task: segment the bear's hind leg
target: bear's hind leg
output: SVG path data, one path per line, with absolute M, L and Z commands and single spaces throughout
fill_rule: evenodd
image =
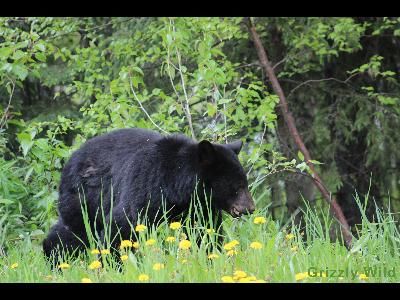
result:
M 55 263 L 59 261 L 60 255 L 65 254 L 72 256 L 74 255 L 77 256 L 81 250 L 88 246 L 87 236 L 85 232 L 73 232 L 59 220 L 51 229 L 47 237 L 43 242 L 43 249 L 46 256 L 49 260 Z

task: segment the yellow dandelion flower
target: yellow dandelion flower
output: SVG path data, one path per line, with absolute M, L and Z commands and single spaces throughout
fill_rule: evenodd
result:
M 101 267 L 101 262 L 97 260 L 93 261 L 89 266 L 89 269 L 97 269 Z
M 129 260 L 128 259 L 128 255 L 123 255 L 119 258 L 123 261 Z
M 166 242 L 171 243 L 172 243 L 177 239 L 173 236 L 169 236 L 166 238 Z
M 290 233 L 286 235 L 285 238 L 286 240 L 290 240 L 294 238 L 294 234 Z
M 153 270 L 159 271 L 158 270 L 164 269 L 165 265 L 161 263 L 155 263 L 153 266 Z
M 256 281 L 258 279 L 254 276 L 248 276 L 247 278 L 252 281 Z
M 262 249 L 263 245 L 261 243 L 257 242 L 253 242 L 250 244 L 250 248 L 255 249 Z
M 302 272 L 304 273 L 299 273 L 295 274 L 295 280 L 298 281 L 302 280 L 309 277 L 308 272 Z
M 142 282 L 144 282 L 149 280 L 149 276 L 145 274 L 141 274 L 138 276 L 138 280 Z
M 173 230 L 176 230 L 180 228 L 182 227 L 180 226 L 182 226 L 180 222 L 173 222 L 170 224 L 170 228 Z
M 208 259 L 210 259 L 210 260 L 219 258 L 219 255 L 215 254 L 210 254 L 209 256 L 208 254 Z
M 235 282 L 232 276 L 222 276 L 221 279 L 222 282 L 227 283 L 233 283 Z
M 238 253 L 238 251 L 233 249 L 226 252 L 228 253 L 226 253 L 228 256 L 232 256 Z
M 254 224 L 261 224 L 266 223 L 266 219 L 263 217 L 255 217 L 253 221 Z
M 367 280 L 368 278 L 368 276 L 366 274 L 362 273 L 360 274 L 359 275 L 359 279 L 362 280 Z
M 20 265 L 18 263 L 14 263 L 10 266 L 11 269 L 15 269 Z
M 91 279 L 87 278 L 82 278 L 81 281 L 81 283 L 92 283 Z
M 298 246 L 296 245 L 290 248 L 292 250 L 290 251 L 296 252 L 298 250 Z
M 145 245 L 150 246 L 154 245 L 156 242 L 156 240 L 154 239 L 150 239 L 146 241 L 145 244 Z
M 266 283 L 266 281 L 261 279 L 258 279 L 253 282 L 257 283 Z
M 67 263 L 61 263 L 58 267 L 61 269 L 66 269 L 70 268 L 70 265 Z
M 91 254 L 95 255 L 100 254 L 100 251 L 97 249 L 93 249 L 92 251 L 91 249 Z
M 215 232 L 215 230 L 211 228 L 207 229 L 206 228 L 206 232 L 209 234 L 211 234 Z
M 238 279 L 238 278 L 242 278 L 247 277 L 247 276 L 246 272 L 240 270 L 236 270 L 233 275 Z
M 179 247 L 181 249 L 182 249 L 186 250 L 190 248 L 191 246 L 191 242 L 187 240 L 182 240 L 181 242 L 180 240 Z
M 146 230 L 147 228 L 148 227 L 142 224 L 138 224 L 135 228 L 135 231 L 138 232 L 142 232 Z
M 133 248 L 138 249 L 140 246 L 139 242 L 136 242 L 132 243 Z
M 249 279 L 249 277 L 244 277 L 242 278 L 241 278 L 237 281 L 240 283 L 249 283 L 253 280 Z
M 120 245 L 120 249 L 127 248 L 129 248 L 133 246 L 132 242 L 129 240 L 122 240 Z
M 105 255 L 110 254 L 110 250 L 108 249 L 103 249 L 99 252 L 103 255 Z
M 226 250 L 231 250 L 238 245 L 239 245 L 239 242 L 236 240 L 234 240 L 224 245 L 223 248 Z

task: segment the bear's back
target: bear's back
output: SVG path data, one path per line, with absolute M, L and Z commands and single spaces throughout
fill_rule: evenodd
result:
M 81 178 L 95 177 L 99 178 L 107 174 L 113 169 L 121 168 L 135 153 L 142 149 L 154 147 L 155 143 L 163 137 L 159 133 L 149 130 L 138 128 L 127 128 L 115 130 L 105 134 L 91 138 L 84 143 L 81 148 L 74 152 L 69 160 L 64 167 L 62 177 L 62 183 L 69 182 L 75 186 L 81 183 Z

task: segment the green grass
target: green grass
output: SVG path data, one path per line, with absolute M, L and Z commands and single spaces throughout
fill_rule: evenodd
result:
M 138 282 L 139 274 L 146 274 L 149 278 L 148 282 L 222 282 L 222 276 L 234 276 L 234 272 L 239 270 L 266 282 L 398 282 L 400 278 L 400 257 L 399 253 L 400 235 L 392 214 L 377 211 L 377 220 L 371 224 L 364 217 L 357 236 L 354 240 L 352 249 L 348 250 L 338 241 L 331 241 L 329 237 L 329 229 L 332 222 L 326 213 L 313 211 L 309 207 L 305 212 L 305 228 L 300 229 L 291 224 L 283 226 L 266 215 L 266 209 L 256 211 L 253 215 L 235 219 L 228 216 L 224 217 L 224 244 L 236 239 L 240 244 L 234 247 L 238 253 L 230 257 L 225 249 L 217 250 L 215 246 L 216 240 L 216 233 L 206 233 L 207 222 L 200 221 L 195 226 L 188 229 L 188 221 L 182 221 L 182 227 L 173 231 L 166 221 L 156 228 L 152 227 L 138 234 L 140 246 L 136 252 L 126 251 L 120 252 L 129 256 L 123 263 L 123 272 L 117 271 L 109 254 L 98 257 L 90 253 L 90 249 L 78 259 L 72 260 L 64 259 L 71 267 L 63 270 L 57 269 L 52 271 L 43 256 L 41 245 L 36 241 L 27 240 L 16 242 L 9 242 L 7 255 L 0 257 L 0 282 L 81 282 L 82 278 L 88 278 L 93 282 Z M 178 245 L 184 231 L 192 246 L 187 250 L 179 249 Z M 90 263 L 97 259 L 102 260 L 102 267 L 94 270 L 89 269 Z M 310 271 L 311 276 L 296 281 L 296 274 Z M 262 224 L 254 224 L 254 219 L 259 216 L 265 217 L 266 222 Z M 255 241 L 262 244 L 262 249 L 251 249 L 250 244 Z M 155 263 L 164 264 L 164 268 L 159 270 L 152 269 Z M 368 268 L 380 270 L 380 274 L 368 274 Z M 347 270 L 348 274 L 334 274 L 332 270 Z M 167 236 L 174 236 L 177 241 L 170 243 L 166 242 Z M 213 259 L 207 259 L 211 251 L 220 257 Z M 357 272 L 369 275 L 367 279 L 360 279 Z M 150 246 L 144 244 L 151 238 L 157 242 Z M 10 268 L 13 263 L 19 263 L 15 269 Z M 320 272 L 327 272 L 327 277 L 322 276 Z M 200 238 L 201 244 L 195 243 Z

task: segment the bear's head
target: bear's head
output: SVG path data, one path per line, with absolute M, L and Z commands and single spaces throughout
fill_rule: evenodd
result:
M 200 174 L 207 190 L 211 190 L 212 202 L 217 208 L 226 211 L 234 217 L 238 217 L 244 214 L 252 213 L 255 209 L 255 205 L 248 189 L 248 184 L 246 176 L 242 166 L 239 161 L 238 155 L 242 147 L 242 142 L 238 141 L 227 144 L 216 144 L 203 140 L 197 144 L 197 157 L 201 171 Z

